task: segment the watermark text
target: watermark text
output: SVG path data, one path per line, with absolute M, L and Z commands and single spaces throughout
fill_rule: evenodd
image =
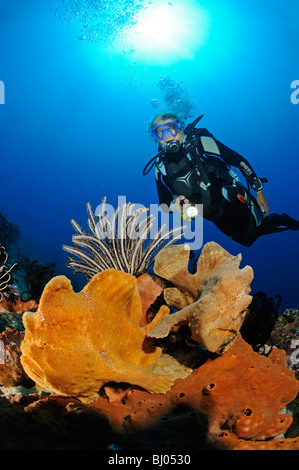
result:
M 291 345 L 291 349 L 294 349 L 290 356 L 290 360 L 293 366 L 299 365 L 299 339 L 295 339 L 297 340 L 292 341 Z
M 291 89 L 295 89 L 294 90 L 291 94 L 290 100 L 291 98 L 291 103 L 295 105 L 299 103 L 299 80 L 293 80 L 291 84 Z
M 100 205 L 96 207 L 95 215 L 99 218 L 96 227 L 97 236 L 102 239 L 112 239 L 117 236 L 118 240 L 128 238 L 133 240 L 142 239 L 155 239 L 163 226 L 163 231 L 161 235 L 174 231 L 174 236 L 182 233 L 181 240 L 185 242 L 191 250 L 197 250 L 203 247 L 203 206 L 200 204 L 186 204 L 182 207 L 182 211 L 180 205 L 171 210 L 166 204 L 150 204 L 148 208 L 141 204 L 134 204 L 134 213 L 141 212 L 150 223 L 149 224 L 143 223 L 141 218 L 137 217 L 130 217 L 124 212 L 127 202 L 125 196 L 118 196 L 118 204 L 116 209 L 110 204 Z M 145 226 L 149 229 L 144 230 Z
M 0 364 L 5 364 L 5 347 L 3 341 L 0 341 Z
M 5 87 L 4 82 L 0 80 L 0 104 L 5 104 Z

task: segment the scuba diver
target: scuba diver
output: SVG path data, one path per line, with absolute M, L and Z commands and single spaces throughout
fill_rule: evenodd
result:
M 199 116 L 194 122 L 185 127 L 179 116 L 173 113 L 158 114 L 150 123 L 150 131 L 155 141 L 159 143 L 159 153 L 148 162 L 143 171 L 144 176 L 155 166 L 155 173 L 159 202 L 162 207 L 166 204 L 170 212 L 180 211 L 183 219 L 189 223 L 197 215 L 196 204 L 203 204 L 203 217 L 212 222 L 225 234 L 240 244 L 249 247 L 262 235 L 270 234 L 287 230 L 299 230 L 299 222 L 286 214 L 269 213 L 269 206 L 263 192 L 263 183 L 267 182 L 267 178 L 259 178 L 248 161 L 239 154 L 218 141 L 207 129 L 194 127 L 204 115 Z M 247 181 L 247 188 L 241 183 L 236 172 L 232 167 L 238 168 Z M 251 194 L 250 187 L 256 192 L 256 198 Z

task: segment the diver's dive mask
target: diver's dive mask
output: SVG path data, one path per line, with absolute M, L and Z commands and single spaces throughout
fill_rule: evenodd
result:
M 165 139 L 165 138 L 169 136 L 176 137 L 180 130 L 179 124 L 175 121 L 171 121 L 166 123 L 150 128 L 153 136 L 156 140 L 161 141 Z

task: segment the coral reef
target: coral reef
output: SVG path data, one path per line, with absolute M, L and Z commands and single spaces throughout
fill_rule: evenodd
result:
M 253 441 L 225 436 L 207 439 L 207 430 L 208 422 L 205 416 L 187 406 L 181 405 L 178 399 L 177 406 L 173 405 L 171 413 L 162 414 L 154 420 L 154 424 L 147 426 L 147 419 L 155 410 L 163 408 L 163 403 L 158 408 L 158 401 L 152 409 L 150 399 L 155 397 L 139 390 L 130 390 L 126 392 L 131 401 L 135 400 L 137 411 L 138 403 L 143 405 L 144 417 L 144 426 L 135 430 L 131 424 L 131 414 L 125 417 L 124 413 L 127 409 L 127 396 L 125 405 L 119 402 L 110 402 L 107 406 L 112 410 L 108 417 L 105 409 L 106 397 L 92 404 L 83 404 L 71 397 L 53 396 L 45 396 L 36 392 L 28 396 L 20 393 L 0 397 L 0 412 L 1 416 L 0 439 L 0 450 L 112 450 L 112 455 L 119 451 L 136 450 L 183 452 L 194 450 L 294 450 L 298 449 L 299 440 L 295 437 L 288 439 L 275 439 L 263 441 Z M 115 430 L 111 423 L 112 414 L 118 414 L 123 421 L 122 431 Z
M 152 337 L 159 338 L 167 336 L 173 326 L 187 324 L 191 330 L 192 338 L 212 352 L 223 353 L 233 344 L 245 318 L 246 310 L 251 301 L 252 297 L 248 295 L 250 291 L 250 284 L 253 278 L 253 270 L 248 266 L 240 270 L 241 255 L 232 256 L 215 242 L 209 242 L 204 247 L 197 263 L 197 271 L 193 274 L 189 273 L 188 266 L 190 251 L 185 245 L 177 245 L 164 248 L 158 254 L 155 261 L 154 270 L 156 274 L 172 282 L 175 287 L 165 289 L 164 294 L 167 304 L 180 309 L 177 313 L 164 318 L 148 335 Z
M 268 357 L 262 356 L 252 351 L 251 347 L 238 335 L 236 342 L 224 355 L 209 359 L 184 380 L 177 380 L 170 390 L 164 395 L 150 395 L 141 390 L 128 389 L 116 399 L 99 398 L 92 406 L 98 406 L 105 413 L 114 429 L 121 433 L 129 433 L 151 428 L 164 421 L 168 417 L 176 414 L 178 408 L 183 409 L 189 417 L 192 412 L 196 418 L 206 416 L 207 435 L 209 439 L 222 445 L 222 440 L 226 438 L 237 441 L 241 439 L 252 440 L 267 440 L 285 432 L 292 423 L 292 416 L 286 413 L 282 414 L 281 410 L 296 397 L 298 390 L 298 384 L 293 373 L 286 368 L 284 362 L 285 352 L 274 349 Z M 196 445 L 193 441 L 192 446 Z
M 37 261 L 33 261 L 25 254 L 26 248 L 26 241 L 22 240 L 20 230 L 10 222 L 0 213 L 0 307 L 0 311 L 8 312 L 21 311 L 23 300 L 30 300 L 38 301 L 42 291 L 46 283 L 54 273 L 54 263 L 42 264 Z M 25 293 L 27 298 L 23 299 Z M 14 306 L 15 302 L 19 305 Z
M 0 332 L 4 332 L 7 328 L 11 328 L 14 330 L 20 331 L 24 331 L 25 329 L 23 323 L 22 316 L 20 313 L 12 312 L 1 312 L 0 317 Z M 27 303 L 22 306 L 28 306 L 28 304 Z
M 183 245 L 164 247 L 156 256 L 154 273 L 144 273 L 137 277 L 119 270 L 109 269 L 96 274 L 81 292 L 75 293 L 69 280 L 63 276 L 56 276 L 48 282 L 39 301 L 37 312 L 3 314 L 3 330 L 0 339 L 5 344 L 8 360 L 0 370 L 0 382 L 7 387 L 30 386 L 33 382 L 41 389 L 46 391 L 25 396 L 23 388 L 20 395 L 0 396 L 0 410 L 6 436 L 0 435 L 0 448 L 99 449 L 182 450 L 299 450 L 298 428 L 288 409 L 296 410 L 298 383 L 294 372 L 287 365 L 288 355 L 284 349 L 274 347 L 266 357 L 253 349 L 269 336 L 270 330 L 275 323 L 271 338 L 285 346 L 280 334 L 295 339 L 298 312 L 288 311 L 280 321 L 276 318 L 275 305 L 260 294 L 253 298 L 249 294 L 253 272 L 250 267 L 239 268 L 241 256 L 232 256 L 213 241 L 204 246 L 193 273 L 188 272 L 189 250 Z M 268 311 L 263 335 L 253 336 L 254 325 L 259 324 L 261 307 Z M 242 327 L 251 312 L 252 316 L 246 327 L 252 345 L 242 337 Z M 163 327 L 163 339 L 150 337 Z M 77 430 L 83 428 L 85 433 L 80 440 Z M 11 320 L 19 331 L 8 328 Z M 22 323 L 17 321 L 16 315 L 22 317 Z M 164 325 L 171 318 L 171 326 Z
M 176 378 L 186 376 L 188 369 L 178 364 L 171 365 L 176 361 L 163 359 L 159 366 L 157 362 L 161 355 L 161 349 L 153 345 L 146 335 L 170 309 L 163 305 L 154 320 L 143 328 L 139 326 L 142 310 L 140 298 L 136 286 L 136 279 L 131 275 L 114 270 L 107 270 L 96 275 L 80 293 L 75 293 L 69 280 L 63 276 L 57 276 L 48 283 L 42 295 L 37 313 L 27 312 L 23 317 L 26 333 L 21 346 L 22 352 L 22 365 L 29 376 L 44 390 L 77 397 L 84 401 L 94 400 L 100 387 L 108 381 L 124 382 L 129 381 L 152 392 L 163 393 L 168 390 Z M 120 331 L 125 341 L 120 341 Z
M 1 416 L 0 439 L 0 450 L 7 450 L 89 450 L 104 450 L 114 440 L 114 434 L 109 425 L 107 418 L 99 412 L 69 397 L 47 397 L 36 393 L 26 396 L 23 389 L 19 393 L 0 397 L 0 412 Z
M 9 290 L 9 284 L 11 280 L 11 273 L 12 269 L 16 266 L 16 263 L 14 264 L 9 268 L 6 267 L 7 259 L 8 261 L 8 256 L 6 250 L 4 246 L 0 245 L 0 301 L 2 300 L 3 296 L 3 292 L 5 292 L 8 288 Z
M 0 303 L 0 313 L 22 313 L 26 311 L 33 311 L 37 310 L 38 306 L 38 302 L 36 300 L 22 301 L 17 294 L 12 299 L 9 297 L 3 297 L 2 301 Z M 2 314 L 1 317 L 2 319 Z
M 165 228 L 164 224 L 149 242 L 147 238 L 155 219 L 153 215 L 147 216 L 148 208 L 134 210 L 135 205 L 130 203 L 119 206 L 109 219 L 106 208 L 106 196 L 102 202 L 99 215 L 95 216 L 89 203 L 87 204 L 89 234 L 83 232 L 81 227 L 74 220 L 70 221 L 77 233 L 72 238 L 73 248 L 63 244 L 63 249 L 73 255 L 68 258 L 67 267 L 73 268 L 76 273 L 83 273 L 89 281 L 94 275 L 107 269 L 116 269 L 137 276 L 148 270 L 156 254 L 163 247 L 182 237 L 182 228 L 178 227 L 164 233 Z
M 281 349 L 285 350 L 287 354 L 286 358 L 288 367 L 295 370 L 295 374 L 298 380 L 299 378 L 299 318 L 298 309 L 286 309 L 283 314 L 279 316 L 271 333 L 270 340 L 272 344 Z
M 20 357 L 21 356 L 20 347 L 21 342 L 24 338 L 24 332 L 17 329 L 7 328 L 0 334 L 0 344 L 2 344 L 3 350 L 2 352 L 4 361 L 0 360 L 0 382 L 3 386 L 8 387 L 21 386 L 31 388 L 35 383 L 30 379 L 21 366 Z
M 278 318 L 282 300 L 281 296 L 267 297 L 265 293 L 261 292 L 257 292 L 253 297 L 252 301 L 248 307 L 248 313 L 247 313 L 243 324 L 240 331 L 245 341 L 253 346 L 254 350 L 257 350 L 267 344 L 270 339 L 271 333 L 275 325 Z
M 21 299 L 23 302 L 26 301 L 34 300 L 38 302 L 45 286 L 54 275 L 55 263 L 42 264 L 35 260 L 30 263 L 27 269 L 25 279 L 26 291 L 22 292 Z
M 1 390 L 1 385 L 5 387 L 16 387 L 20 386 L 27 387 L 32 387 L 34 383 L 27 375 L 22 367 L 20 358 L 21 354 L 20 345 L 24 338 L 23 312 L 30 310 L 36 311 L 38 304 L 33 300 L 24 303 L 18 298 L 11 300 L 4 296 L 0 304 L 0 388 Z

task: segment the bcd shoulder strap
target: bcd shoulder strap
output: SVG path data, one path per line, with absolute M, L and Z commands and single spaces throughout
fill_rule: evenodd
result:
M 219 157 L 216 153 L 216 149 L 218 149 L 216 142 L 210 137 L 206 137 L 212 141 L 207 146 L 203 147 L 202 137 L 200 134 L 200 129 L 195 129 L 195 131 L 198 131 L 189 142 L 187 142 L 185 147 L 186 151 L 192 156 L 193 163 L 206 175 L 206 179 L 209 180 L 209 175 L 213 175 L 217 178 L 221 179 L 224 183 L 232 183 L 232 178 L 227 167 L 225 163 L 221 158 L 220 154 L 219 152 Z M 215 150 L 215 154 L 208 152 L 214 150 Z M 213 146 L 213 141 L 216 144 Z

